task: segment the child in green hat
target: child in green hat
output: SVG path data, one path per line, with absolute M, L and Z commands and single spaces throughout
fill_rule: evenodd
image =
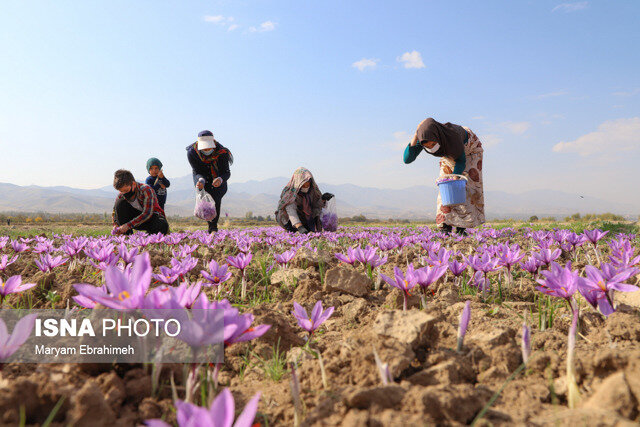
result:
M 170 185 L 170 181 L 164 176 L 162 169 L 163 164 L 159 159 L 152 157 L 147 162 L 147 169 L 150 176 L 146 178 L 146 184 L 152 187 L 157 196 L 160 207 L 164 210 L 165 203 L 167 198 L 167 189 Z

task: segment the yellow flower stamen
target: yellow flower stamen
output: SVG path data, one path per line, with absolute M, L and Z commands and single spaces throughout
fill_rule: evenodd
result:
M 129 292 L 126 291 L 122 291 L 122 292 L 118 294 L 118 298 L 120 301 L 124 301 L 126 299 L 130 298 L 130 296 Z
M 602 281 L 598 281 L 598 286 L 604 291 L 606 291 L 606 287 Z

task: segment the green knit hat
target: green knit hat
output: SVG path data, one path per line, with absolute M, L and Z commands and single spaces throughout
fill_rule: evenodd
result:
M 162 162 L 158 159 L 154 157 L 148 159 L 146 164 L 147 170 L 148 172 L 152 166 L 157 166 L 161 169 L 163 166 Z

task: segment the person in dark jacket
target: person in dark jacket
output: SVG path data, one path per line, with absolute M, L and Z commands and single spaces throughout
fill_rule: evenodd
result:
M 157 196 L 160 207 L 164 210 L 167 197 L 167 189 L 170 185 L 170 181 L 165 177 L 162 170 L 163 164 L 159 159 L 153 157 L 148 160 L 146 165 L 149 175 L 146 179 L 145 183 L 153 188 Z
M 208 229 L 209 233 L 218 231 L 218 222 L 220 215 L 221 201 L 227 190 L 227 182 L 230 177 L 230 165 L 233 164 L 233 155 L 229 150 L 216 141 L 212 132 L 205 130 L 198 134 L 198 138 L 196 142 L 186 147 L 188 160 L 192 168 L 192 172 L 194 184 L 197 189 L 203 189 L 214 198 L 217 215 L 213 220 L 208 222 Z

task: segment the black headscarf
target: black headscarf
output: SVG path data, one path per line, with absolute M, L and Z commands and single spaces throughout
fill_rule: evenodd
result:
M 450 123 L 441 124 L 432 118 L 428 118 L 419 125 L 416 133 L 419 144 L 429 141 L 434 141 L 440 143 L 440 148 L 434 153 L 426 153 L 439 157 L 448 157 L 454 159 L 458 159 L 464 151 L 464 142 L 466 138 L 466 131 L 461 126 Z

